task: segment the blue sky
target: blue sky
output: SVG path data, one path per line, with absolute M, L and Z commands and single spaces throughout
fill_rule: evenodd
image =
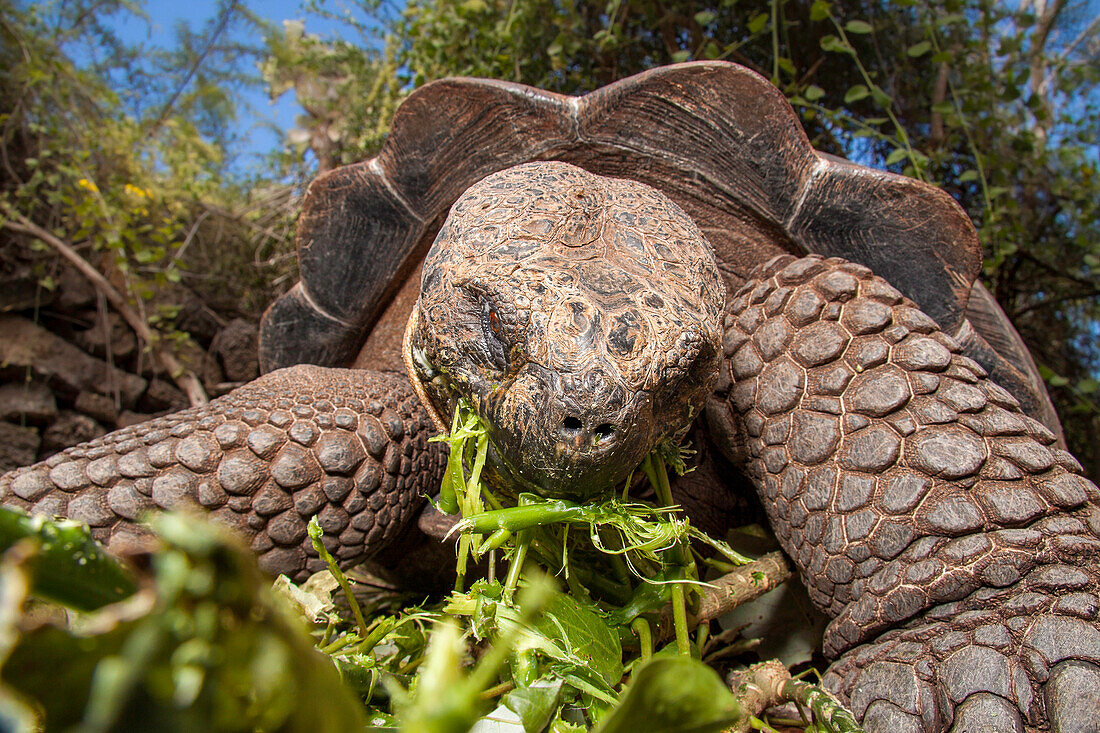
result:
M 175 43 L 175 27 L 182 21 L 198 31 L 207 20 L 217 15 L 218 3 L 214 0 L 147 0 L 143 6 L 149 20 L 144 20 L 128 14 L 117 17 L 114 28 L 121 40 L 150 47 L 171 48 Z M 250 154 L 261 155 L 276 148 L 281 143 L 281 133 L 271 129 L 264 123 L 272 121 L 281 132 L 290 129 L 300 109 L 291 93 L 286 93 L 273 105 L 262 89 L 250 89 L 244 96 L 240 111 L 239 128 L 248 131 L 248 139 L 242 150 L 246 157 Z M 276 24 L 291 19 L 303 21 L 307 32 L 327 37 L 339 36 L 346 28 L 339 23 L 304 11 L 299 0 L 249 0 L 245 4 L 252 12 Z M 340 3 L 328 3 L 338 10 Z

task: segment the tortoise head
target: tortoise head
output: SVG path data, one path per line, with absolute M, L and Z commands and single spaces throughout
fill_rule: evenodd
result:
M 602 177 L 562 162 L 524 164 L 489 176 L 467 190 L 453 206 L 425 261 L 420 298 L 406 339 L 410 368 L 439 415 L 450 416 L 460 398 L 466 398 L 489 428 L 491 462 L 504 477 L 547 496 L 585 497 L 606 490 L 626 477 L 662 441 L 680 439 L 702 407 L 720 363 L 720 320 L 725 294 L 709 244 L 691 219 L 667 197 L 643 183 Z

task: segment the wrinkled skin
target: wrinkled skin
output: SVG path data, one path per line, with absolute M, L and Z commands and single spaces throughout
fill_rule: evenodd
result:
M 470 189 L 456 204 L 426 263 L 420 302 L 407 334 L 407 358 L 418 401 L 390 375 L 302 366 L 276 371 L 219 401 L 97 440 L 0 478 L 0 497 L 6 503 L 87 520 L 97 537 L 120 549 L 142 532 L 135 521 L 145 509 L 195 502 L 249 536 L 266 569 L 302 577 L 319 566 L 304 537 L 304 520 L 317 514 L 331 548 L 348 564 L 373 556 L 404 564 L 425 486 L 437 485 L 443 456 L 425 437 L 465 397 L 490 426 L 492 457 L 501 475 L 544 494 L 582 496 L 619 480 L 661 441 L 678 440 L 705 405 L 706 457 L 718 451 L 750 477 L 781 545 L 799 568 L 813 600 L 831 618 L 825 652 L 837 658 L 824 679 L 871 731 L 1100 731 L 1100 493 L 1067 452 L 914 304 L 867 268 L 837 259 L 780 257 L 759 267 L 727 306 L 708 246 L 693 224 L 671 201 L 644 185 L 600 178 L 557 162 L 504 170 Z M 710 525 L 731 484 L 714 458 L 687 483 L 696 521 Z
M 489 426 L 497 466 L 519 484 L 548 496 L 590 497 L 620 482 L 663 440 L 678 441 L 698 413 L 718 371 L 720 343 L 719 321 L 725 290 L 706 241 L 689 217 L 656 190 L 636 182 L 604 178 L 563 163 L 534 163 L 495 173 L 471 188 L 453 208 L 427 257 L 411 345 L 413 368 L 441 415 L 451 416 L 458 398 L 467 397 Z

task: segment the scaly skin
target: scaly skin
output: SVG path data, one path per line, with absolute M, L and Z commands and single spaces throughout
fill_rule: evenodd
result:
M 403 376 L 301 365 L 272 372 L 211 403 L 120 430 L 0 477 L 0 502 L 40 514 L 65 516 L 91 525 L 93 536 L 117 552 L 142 541 L 147 533 L 136 523 L 146 511 L 190 504 L 208 509 L 211 517 L 249 536 L 262 568 L 273 574 L 284 573 L 299 580 L 322 568 L 306 534 L 306 522 L 315 514 L 325 532 L 325 544 L 343 565 L 352 565 L 390 543 L 420 510 L 424 497 L 437 489 L 446 453 L 441 445 L 426 443 L 434 428 Z
M 724 349 L 727 359 L 707 415 L 725 434 L 732 458 L 744 459 L 782 545 L 798 565 L 814 602 L 834 619 L 826 631 L 825 654 L 840 657 L 827 673 L 826 684 L 847 700 L 871 732 L 1025 730 L 1097 731 L 1100 719 L 1100 624 L 1097 619 L 1100 570 L 1100 493 L 1069 454 L 1056 448 L 1050 431 L 1020 412 L 1018 404 L 908 300 L 866 268 L 841 260 L 784 256 L 766 264 L 734 298 L 727 313 Z
M 842 260 L 783 256 L 762 267 L 726 312 L 721 369 L 706 409 L 711 441 L 754 480 L 777 536 L 800 568 L 813 600 L 832 618 L 824 650 L 838 659 L 825 678 L 873 731 L 1095 730 L 1100 717 L 1100 494 L 1053 438 L 921 311 L 868 269 Z M 408 355 L 434 411 L 445 416 L 464 396 L 490 425 L 490 454 L 502 473 L 548 493 L 582 494 L 626 475 L 658 442 L 684 434 L 714 380 L 722 286 L 704 239 L 690 219 L 662 194 L 638 184 L 604 179 L 559 162 L 522 166 L 488 177 L 456 205 L 429 256 Z M 146 510 L 192 501 L 249 535 L 265 569 L 299 577 L 320 567 L 305 536 L 305 521 L 317 513 L 334 554 L 347 566 L 373 555 L 423 574 L 408 558 L 406 528 L 442 474 L 443 448 L 425 443 L 433 423 L 402 378 L 370 372 L 300 366 L 274 372 L 214 403 L 107 436 L 0 479 L 0 501 L 84 521 L 114 549 L 141 537 L 134 521 Z M 715 518 L 726 506 L 707 497 L 718 463 L 683 485 L 698 491 L 698 506 Z

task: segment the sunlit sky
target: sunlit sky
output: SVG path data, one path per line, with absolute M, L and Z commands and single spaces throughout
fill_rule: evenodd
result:
M 201 29 L 204 23 L 218 14 L 217 0 L 149 0 L 143 5 L 149 20 L 142 20 L 130 15 L 119 16 L 113 27 L 123 41 L 152 47 L 171 48 L 175 42 L 175 28 L 182 21 L 195 30 Z M 248 139 L 241 152 L 260 154 L 273 150 L 281 141 L 281 134 L 263 125 L 267 121 L 273 121 L 280 130 L 289 130 L 293 125 L 295 117 L 300 111 L 292 93 L 285 93 L 274 105 L 261 88 L 247 91 L 241 106 L 239 124 L 242 131 L 248 130 Z M 289 19 L 303 20 L 307 32 L 329 37 L 340 34 L 343 28 L 339 23 L 303 11 L 300 0 L 249 0 L 244 3 L 253 13 L 277 24 Z M 328 3 L 338 9 L 339 3 Z

